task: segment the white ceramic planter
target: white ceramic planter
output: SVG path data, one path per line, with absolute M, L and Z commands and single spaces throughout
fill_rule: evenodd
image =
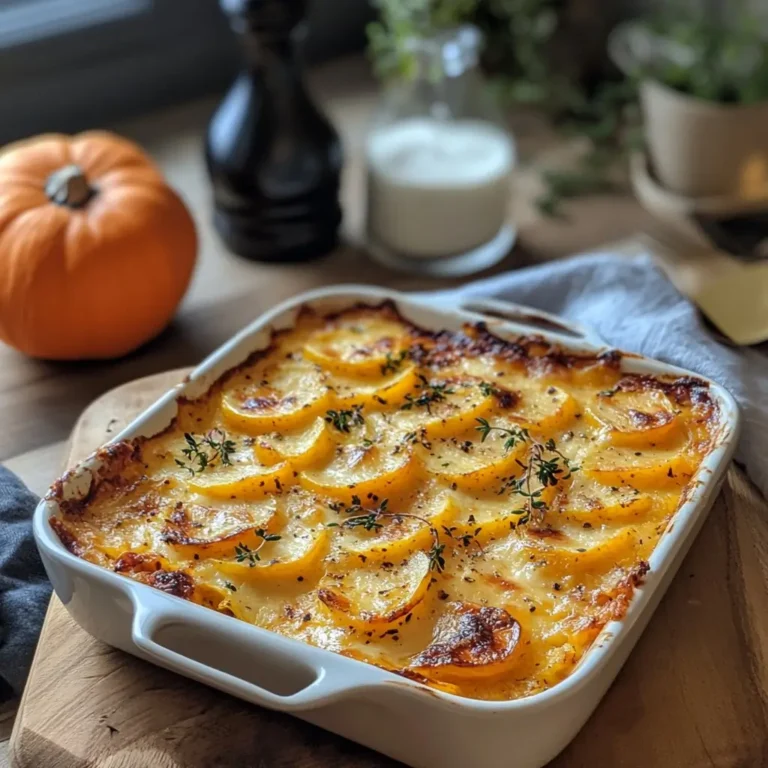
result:
M 655 175 L 668 190 L 691 197 L 716 196 L 732 196 L 748 200 L 768 197 L 768 102 L 754 105 L 726 105 L 709 102 L 683 94 L 655 81 L 645 81 L 641 87 L 641 99 L 648 150 Z

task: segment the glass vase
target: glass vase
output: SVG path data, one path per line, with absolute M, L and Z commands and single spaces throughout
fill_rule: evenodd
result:
M 411 76 L 398 79 L 385 89 L 366 140 L 367 192 L 366 234 L 369 251 L 376 261 L 401 271 L 439 276 L 459 276 L 488 268 L 506 256 L 515 241 L 515 232 L 510 220 L 511 177 L 516 161 L 515 145 L 478 65 L 481 36 L 474 26 L 464 26 L 433 37 L 409 41 Z

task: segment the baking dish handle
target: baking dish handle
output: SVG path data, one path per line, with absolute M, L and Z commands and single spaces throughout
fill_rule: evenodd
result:
M 295 642 L 249 624 L 235 620 L 216 614 L 209 617 L 204 614 L 191 619 L 189 609 L 198 607 L 183 605 L 184 612 L 167 602 L 166 596 L 142 595 L 142 600 L 134 600 L 134 614 L 132 626 L 132 640 L 141 657 L 167 669 L 265 707 L 286 712 L 295 712 L 313 709 L 380 681 L 380 670 L 356 664 L 354 671 L 340 668 L 350 659 L 331 656 L 312 646 L 301 643 L 300 652 L 292 653 L 287 644 Z M 199 608 L 206 613 L 211 609 Z
M 598 347 L 605 347 L 606 343 L 594 330 L 576 321 L 551 314 L 542 310 L 491 297 L 465 297 L 442 299 L 432 300 L 438 306 L 479 316 L 489 324 L 496 324 L 507 321 L 524 327 L 528 330 L 542 331 L 563 337 L 565 341 L 582 340 Z

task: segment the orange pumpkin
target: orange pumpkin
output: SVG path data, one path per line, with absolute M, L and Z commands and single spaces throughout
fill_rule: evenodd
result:
M 73 136 L 49 134 L 8 145 L 0 154 L 0 340 L 31 356 L 52 359 L 80 359 L 109 358 L 124 355 L 157 335 L 168 323 L 188 287 L 196 258 L 197 236 L 190 213 L 138 145 L 108 132 L 88 132 Z

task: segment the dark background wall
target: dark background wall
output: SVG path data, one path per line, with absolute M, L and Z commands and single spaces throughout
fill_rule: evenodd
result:
M 44 131 L 70 131 L 107 124 L 120 118 L 225 89 L 238 69 L 239 52 L 216 0 L 0 0 L 0 142 Z M 309 14 L 311 32 L 305 49 L 309 61 L 319 61 L 364 47 L 364 25 L 374 14 L 367 0 L 311 0 Z

